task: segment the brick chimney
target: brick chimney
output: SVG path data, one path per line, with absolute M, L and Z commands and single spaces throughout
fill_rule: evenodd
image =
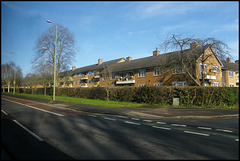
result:
M 98 65 L 102 64 L 103 60 L 102 59 L 98 59 Z
M 231 63 L 231 58 L 229 56 L 226 60 L 230 63 Z
M 194 38 L 194 42 L 190 44 L 190 49 L 193 49 L 198 47 L 198 43 L 196 42 L 196 38 Z
M 153 56 L 158 56 L 160 54 L 160 50 L 159 52 L 157 47 L 155 51 L 153 51 Z
M 239 64 L 239 60 L 236 60 L 235 63 Z
M 76 67 L 74 66 L 72 66 L 72 71 L 74 71 Z
M 126 58 L 126 62 L 130 62 L 132 59 L 133 58 L 129 56 Z

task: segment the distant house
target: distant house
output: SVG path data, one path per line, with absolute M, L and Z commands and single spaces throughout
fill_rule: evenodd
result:
M 98 63 L 96 64 L 78 68 L 73 67 L 71 71 L 68 71 L 68 77 L 62 77 L 61 82 L 62 87 L 101 87 L 106 86 L 107 82 L 110 82 L 111 86 L 182 86 L 189 86 L 196 85 L 186 72 L 179 61 L 179 51 L 177 51 L 161 54 L 157 47 L 151 56 L 138 59 L 132 59 L 132 57 L 122 58 L 104 62 L 102 59 L 98 59 Z M 199 47 L 197 43 L 195 42 L 191 44 L 190 48 L 183 51 L 183 53 L 186 57 L 183 63 L 187 65 L 189 73 L 199 82 L 204 78 L 204 86 L 213 86 L 217 87 L 224 86 L 238 86 L 238 64 L 225 61 L 221 61 L 214 52 L 211 47 Z M 207 56 L 207 60 L 202 65 L 201 60 L 203 55 Z M 201 70 L 204 64 L 204 71 Z

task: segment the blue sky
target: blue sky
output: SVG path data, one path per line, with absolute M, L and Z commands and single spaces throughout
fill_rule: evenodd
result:
M 47 30 L 52 24 L 45 21 L 49 20 L 62 25 L 68 28 L 74 35 L 77 50 L 76 59 L 72 62 L 71 66 L 81 67 L 88 65 L 97 64 L 99 57 L 105 61 L 130 56 L 134 59 L 151 56 L 153 51 L 166 39 L 167 35 L 178 34 L 182 33 L 190 36 L 193 35 L 197 38 L 209 37 L 213 37 L 226 43 L 231 49 L 232 61 L 239 60 L 239 1 L 205 1 L 182 2 L 180 1 L 173 2 L 169 1 L 164 2 L 160 1 L 131 1 L 114 1 L 97 1 L 93 2 L 89 1 L 31 1 L 15 1 L 1 1 L 1 65 L 14 60 L 14 55 L 8 52 L 16 52 L 16 64 L 22 69 L 24 77 L 28 73 L 32 72 L 31 67 L 31 61 L 34 55 L 34 48 L 37 40 L 43 32 Z M 166 51 L 160 51 L 161 54 Z

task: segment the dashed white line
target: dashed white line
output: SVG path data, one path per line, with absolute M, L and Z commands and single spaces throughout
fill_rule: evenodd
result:
M 23 128 L 25 130 L 35 137 L 37 139 L 40 141 L 44 141 L 44 140 L 34 133 L 28 129 L 20 123 L 18 121 L 14 120 L 13 121 Z
M 130 118 L 133 120 L 140 120 L 137 118 Z
M 216 129 L 216 131 L 229 132 L 230 133 L 234 131 L 222 129 Z
M 152 120 L 142 120 L 145 122 L 152 122 Z
M 131 122 L 129 121 L 125 121 L 125 123 L 137 125 L 142 125 L 139 123 Z
M 116 119 L 109 118 L 107 117 L 102 117 L 107 120 L 116 121 Z
M 2 98 L 3 99 L 14 103 L 22 105 L 28 107 L 41 111 L 53 114 L 59 116 L 65 116 L 63 115 L 49 111 L 41 109 L 28 105 L 17 102 L 10 100 Z
M 127 118 L 129 117 L 123 116 L 119 116 L 118 117 L 123 118 Z
M 0 110 L 6 115 L 8 115 L 4 110 Z
M 167 124 L 164 122 L 157 122 L 155 123 L 162 124 Z
M 212 130 L 212 128 L 206 127 L 198 127 L 196 128 L 208 130 Z
M 172 124 L 170 125 L 175 126 L 186 127 L 186 125 L 178 124 Z
M 239 142 L 239 139 L 235 139 L 235 141 Z
M 201 133 L 189 131 L 185 131 L 183 132 L 193 134 L 205 136 L 209 136 L 209 134 Z
M 157 128 L 167 130 L 171 130 L 171 128 L 162 127 L 156 126 L 152 126 L 153 128 Z

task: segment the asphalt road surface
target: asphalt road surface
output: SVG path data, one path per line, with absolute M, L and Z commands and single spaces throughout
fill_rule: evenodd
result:
M 82 112 L 60 108 L 54 108 L 40 103 L 24 105 L 24 102 L 18 102 L 2 98 L 1 105 L 1 114 L 2 142 L 6 150 L 13 158 L 28 159 L 86 159 L 182 159 L 239 159 L 239 132 L 238 117 L 233 118 L 203 119 L 176 119 L 164 118 L 160 119 L 146 118 L 141 118 L 117 115 L 105 115 Z

